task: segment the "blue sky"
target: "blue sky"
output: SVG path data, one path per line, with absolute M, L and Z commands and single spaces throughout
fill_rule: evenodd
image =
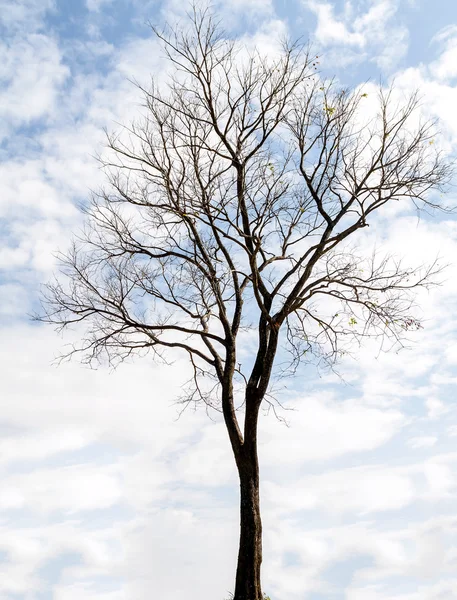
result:
M 183 1 L 97 0 L 76 1 L 0 0 L 0 362 L 2 369 L 0 428 L 0 592 L 1 600 L 150 600 L 151 596 L 173 600 L 224 600 L 233 586 L 238 533 L 237 475 L 224 428 L 216 414 L 214 423 L 202 411 L 184 413 L 178 421 L 174 402 L 189 367 L 181 358 L 167 370 L 146 359 L 114 370 L 90 370 L 75 362 L 57 367 L 50 363 L 72 336 L 60 337 L 48 327 L 31 323 L 26 315 L 37 306 L 39 285 L 53 273 L 56 249 L 65 249 L 71 234 L 82 225 L 76 206 L 104 181 L 92 156 L 102 147 L 102 129 L 133 118 L 141 98 L 128 78 L 147 83 L 150 74 L 163 74 L 164 58 L 145 21 L 174 23 L 187 9 Z M 370 344 L 338 366 L 344 382 L 335 375 L 307 367 L 293 382 L 287 428 L 271 415 L 261 417 L 259 438 L 264 522 L 263 590 L 276 600 L 453 600 L 457 597 L 457 413 L 455 401 L 457 354 L 457 217 L 444 214 L 418 221 L 413 209 L 390 211 L 359 244 L 367 253 L 375 244 L 418 264 L 439 253 L 449 264 L 442 286 L 418 297 L 426 327 L 413 336 L 411 350 L 381 355 Z M 457 3 L 446 0 L 338 0 L 225 0 L 213 3 L 227 30 L 268 50 L 275 35 L 308 36 L 319 54 L 321 71 L 347 85 L 394 80 L 400 92 L 421 91 L 424 115 L 441 120 L 443 150 L 455 157 L 457 145 Z

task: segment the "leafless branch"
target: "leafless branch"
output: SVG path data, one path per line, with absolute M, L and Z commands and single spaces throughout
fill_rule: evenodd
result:
M 417 93 L 400 106 L 395 103 L 392 89 L 378 91 L 377 110 L 368 115 L 364 92 L 340 89 L 316 76 L 310 49 L 302 44 L 285 42 L 274 57 L 263 56 L 226 37 L 209 12 L 193 10 L 190 30 L 154 29 L 175 71 L 167 86 L 142 88 L 145 114 L 116 133 L 107 133 L 107 153 L 100 160 L 107 177 L 107 187 L 93 196 L 86 210 L 86 228 L 60 262 L 62 275 L 46 287 L 41 319 L 62 328 L 79 323 L 88 324 L 86 339 L 69 353 L 81 352 L 89 364 L 104 357 L 114 364 L 143 351 L 163 360 L 180 351 L 189 359 L 193 374 L 182 400 L 184 406 L 199 403 L 223 412 L 234 448 L 242 446 L 271 387 L 274 363 L 285 347 L 291 359 L 281 373 L 291 375 L 303 361 L 318 357 L 332 364 L 341 354 L 341 343 L 379 336 L 401 343 L 405 333 L 422 326 L 414 313 L 413 290 L 435 283 L 441 268 L 437 262 L 412 271 L 390 257 L 359 258 L 346 244 L 375 221 L 375 214 L 390 203 L 411 201 L 417 206 L 440 208 L 438 195 L 450 181 L 452 169 L 434 142 L 436 124 L 415 119 L 420 108 Z M 245 388 L 247 417 L 242 435 L 235 414 L 233 384 L 238 380 Z M 251 358 L 240 364 L 243 335 L 249 330 L 257 337 Z

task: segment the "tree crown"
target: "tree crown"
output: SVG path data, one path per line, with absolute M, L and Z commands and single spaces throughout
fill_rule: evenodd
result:
M 419 119 L 417 93 L 401 104 L 395 102 L 393 89 L 372 91 L 342 89 L 317 75 L 311 49 L 300 43 L 283 42 L 273 56 L 263 56 L 226 37 L 209 12 L 193 10 L 190 29 L 183 32 L 155 30 L 175 71 L 165 88 L 141 88 L 145 100 L 144 115 L 117 134 L 107 134 L 108 154 L 101 159 L 109 185 L 91 198 L 84 233 L 59 260 L 65 276 L 46 286 L 42 319 L 62 327 L 83 321 L 88 324 L 87 335 L 78 349 L 89 362 L 106 355 L 112 362 L 146 350 L 166 360 L 170 349 L 186 352 L 195 372 L 187 400 L 202 400 L 215 408 L 218 402 L 213 390 L 202 383 L 201 376 L 210 375 L 219 387 L 230 388 L 235 375 L 262 400 L 269 386 L 280 333 L 291 356 L 288 372 L 311 355 L 334 361 L 344 339 L 387 335 L 399 340 L 404 332 L 421 326 L 412 313 L 411 289 L 430 285 L 440 268 L 435 261 L 427 268 L 403 269 L 401 262 L 375 254 L 365 259 L 347 245 L 357 231 L 366 227 L 388 203 L 411 200 L 418 206 L 438 206 L 429 193 L 444 188 L 452 170 L 434 143 L 435 124 Z M 252 362 L 239 364 L 240 343 L 255 341 Z

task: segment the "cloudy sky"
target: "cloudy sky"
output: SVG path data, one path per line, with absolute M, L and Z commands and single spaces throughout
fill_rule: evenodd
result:
M 163 56 L 145 22 L 175 21 L 186 7 L 182 0 L 0 0 L 0 386 L 0 599 L 9 600 L 225 600 L 233 586 L 238 533 L 237 477 L 224 427 L 215 414 L 212 422 L 203 411 L 179 413 L 173 404 L 188 366 L 179 360 L 167 370 L 145 359 L 110 372 L 107 368 L 89 370 L 76 362 L 57 367 L 51 363 L 69 338 L 61 338 L 50 327 L 33 323 L 25 316 L 37 307 L 39 285 L 50 277 L 55 264 L 53 252 L 66 247 L 70 234 L 81 225 L 77 204 L 103 181 L 93 156 L 101 147 L 102 129 L 135 115 L 140 97 L 127 78 L 145 82 L 163 69 Z M 419 263 L 440 254 L 449 264 L 441 287 L 419 297 L 425 328 L 413 336 L 412 349 L 379 356 L 375 347 L 364 347 L 356 359 L 339 365 L 343 380 L 308 366 L 295 381 L 285 427 L 271 414 L 260 419 L 260 450 L 264 528 L 263 590 L 274 600 L 449 600 L 457 598 L 457 371 L 457 219 L 443 214 L 419 219 L 406 207 L 380 220 L 371 240 Z M 349 86 L 395 79 L 398 88 L 407 92 L 419 87 L 426 115 L 442 119 L 443 147 L 454 156 L 457 146 L 457 4 L 452 0 L 224 0 L 214 3 L 228 30 L 264 46 L 281 33 L 309 37 L 321 56 L 321 70 Z

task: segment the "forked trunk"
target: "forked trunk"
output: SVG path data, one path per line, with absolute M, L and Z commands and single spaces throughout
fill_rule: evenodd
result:
M 240 484 L 240 537 L 234 596 L 232 600 L 263 600 L 261 586 L 262 538 L 262 526 L 260 509 L 259 466 L 257 450 L 257 432 L 258 416 L 262 398 L 258 389 L 248 385 L 246 391 L 245 401 L 246 409 L 244 427 L 244 440 L 241 434 L 235 414 L 232 391 L 231 379 L 223 395 L 223 411 L 238 471 Z
M 255 449 L 249 457 L 245 457 L 239 468 L 240 484 L 240 542 L 236 576 L 235 591 L 233 600 L 262 600 L 261 584 L 262 540 L 262 528 L 259 497 L 259 473 L 257 455 Z

